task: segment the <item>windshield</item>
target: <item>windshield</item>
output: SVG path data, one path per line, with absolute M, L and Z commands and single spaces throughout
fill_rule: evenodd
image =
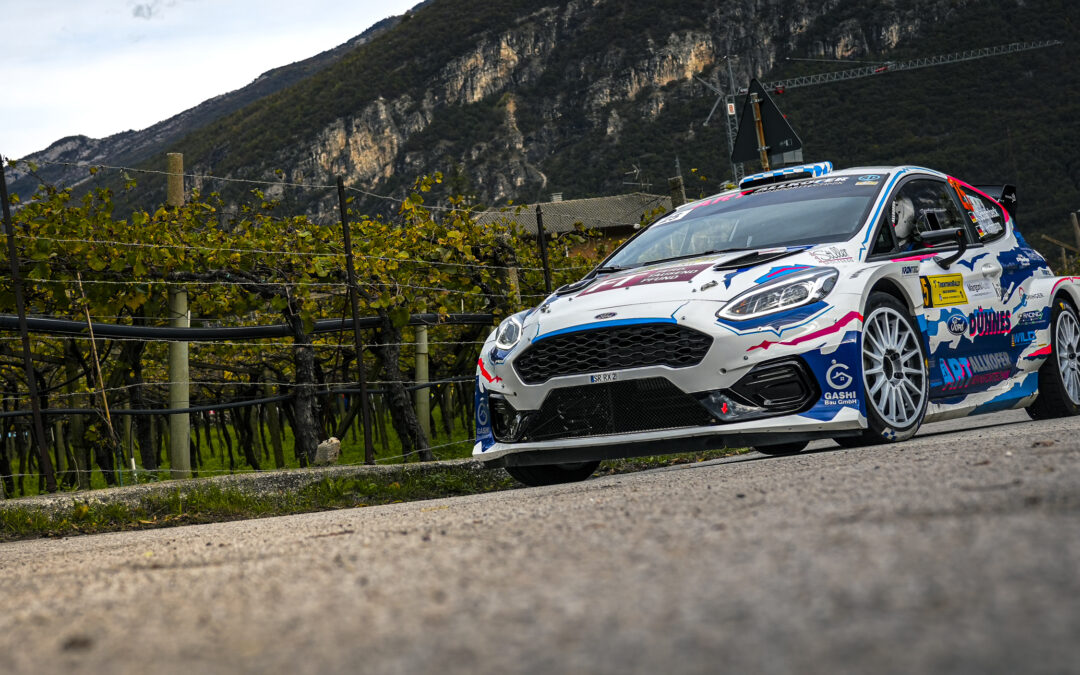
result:
M 845 241 L 857 232 L 886 176 L 870 175 L 828 177 L 770 185 L 750 190 L 726 193 L 691 209 L 673 213 L 657 222 L 628 242 L 604 263 L 605 267 L 629 268 L 682 257 L 689 257 L 716 252 L 826 243 Z

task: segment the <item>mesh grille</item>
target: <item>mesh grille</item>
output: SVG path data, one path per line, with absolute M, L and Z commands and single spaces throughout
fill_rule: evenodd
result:
M 694 397 L 682 391 L 664 377 L 554 389 L 548 396 L 537 415 L 530 421 L 525 440 L 543 440 L 647 431 L 714 424 L 712 416 Z
M 598 372 L 656 365 L 664 365 L 675 368 L 694 366 L 702 360 L 712 343 L 712 337 L 693 329 L 673 324 L 640 324 L 569 333 L 545 339 L 531 346 L 514 361 L 514 368 L 526 384 L 538 384 L 557 376 Z

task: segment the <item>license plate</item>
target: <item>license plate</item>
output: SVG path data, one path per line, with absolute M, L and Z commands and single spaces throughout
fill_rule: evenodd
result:
M 618 379 L 617 373 L 613 372 L 605 373 L 590 375 L 590 383 L 597 383 L 612 382 Z

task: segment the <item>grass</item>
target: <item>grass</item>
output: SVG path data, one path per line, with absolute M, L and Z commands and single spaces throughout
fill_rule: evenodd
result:
M 76 502 L 71 506 L 50 511 L 34 506 L 7 506 L 0 508 L 0 541 L 124 531 L 257 518 L 335 509 L 354 508 L 509 490 L 520 486 L 502 470 L 482 470 L 466 465 L 427 471 L 397 471 L 342 478 L 326 478 L 295 491 L 257 492 L 207 483 L 185 491 L 178 489 L 144 496 L 135 504 L 120 502 Z M 699 462 L 745 452 L 741 450 L 722 450 L 690 454 L 657 456 L 604 462 L 597 475 L 618 474 L 671 465 Z
M 234 424 L 227 424 L 232 441 L 235 465 L 230 466 L 229 455 L 220 430 L 216 425 L 210 429 L 215 453 L 211 454 L 203 430 L 199 430 L 201 463 L 197 470 L 198 474 L 204 477 L 255 472 L 253 468 L 246 463 Z M 431 441 L 437 459 L 465 458 L 471 455 L 472 447 L 470 431 L 462 427 L 460 418 L 455 419 L 454 432 L 448 437 L 444 429 L 441 406 L 433 410 L 436 435 Z M 385 443 L 378 439 L 374 442 L 376 462 L 382 464 L 395 464 L 416 461 L 416 457 L 402 457 L 402 445 L 386 413 L 383 420 L 386 431 Z M 170 479 L 167 445 L 162 437 L 162 463 L 156 472 L 144 471 L 138 449 L 134 452 L 137 468 L 137 476 L 130 471 L 129 464 L 121 474 L 123 485 L 151 482 Z M 341 454 L 337 465 L 359 465 L 364 463 L 363 433 L 358 422 L 341 440 Z M 31 496 L 45 493 L 38 474 L 25 476 L 21 483 L 15 478 L 16 489 L 6 497 Z M 285 424 L 282 440 L 286 469 L 301 468 L 294 451 L 294 438 L 291 426 Z M 94 463 L 92 467 L 90 485 L 91 489 L 101 489 L 109 487 L 104 474 Z M 262 453 L 256 445 L 261 470 L 275 470 L 272 452 L 269 447 Z M 125 447 L 126 462 L 131 460 L 131 448 Z M 13 458 L 13 469 L 19 470 Z M 267 446 L 270 433 L 266 432 Z M 62 488 L 74 490 L 74 486 Z

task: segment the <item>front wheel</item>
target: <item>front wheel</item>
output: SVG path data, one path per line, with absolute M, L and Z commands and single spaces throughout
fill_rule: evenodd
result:
M 582 481 L 588 478 L 600 466 L 600 461 L 589 461 L 585 462 L 547 465 L 515 466 L 506 467 L 506 471 L 515 479 L 528 486 L 542 486 Z
M 874 292 L 869 299 L 861 337 L 861 354 L 868 427 L 860 436 L 836 438 L 837 442 L 845 446 L 883 443 L 905 440 L 915 435 L 925 415 L 929 397 L 929 380 L 926 369 L 923 347 L 919 332 L 905 306 L 890 295 Z
M 1054 304 L 1051 321 L 1051 355 L 1038 371 L 1038 397 L 1027 410 L 1030 417 L 1037 420 L 1073 416 L 1080 413 L 1080 321 L 1074 308 L 1059 299 Z

